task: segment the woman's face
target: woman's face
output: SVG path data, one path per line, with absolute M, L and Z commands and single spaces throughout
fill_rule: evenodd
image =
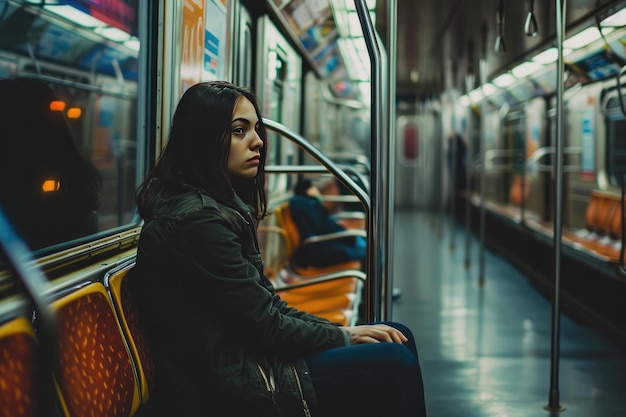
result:
M 241 97 L 238 101 L 235 107 L 232 118 L 231 129 L 230 152 L 228 157 L 227 168 L 228 175 L 233 178 L 252 178 L 256 176 L 260 160 L 260 149 L 264 145 L 256 130 L 260 124 L 253 104 L 245 97 Z

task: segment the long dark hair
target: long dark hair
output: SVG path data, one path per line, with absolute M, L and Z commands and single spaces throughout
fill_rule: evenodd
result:
M 265 191 L 265 173 L 264 169 L 267 149 L 267 136 L 256 97 L 251 91 L 224 81 L 211 81 L 197 84 L 187 89 L 181 98 L 174 114 L 167 144 L 155 166 L 138 189 L 136 195 L 139 213 L 144 220 L 152 216 L 155 202 L 159 195 L 174 195 L 182 191 L 182 185 L 195 187 L 205 191 L 220 203 L 236 208 L 234 190 L 248 204 L 256 210 L 255 215 L 259 218 L 267 216 L 267 205 Z M 227 174 L 227 163 L 230 149 L 231 127 L 232 116 L 237 103 L 244 96 L 254 105 L 259 121 L 258 134 L 264 145 L 260 150 L 260 161 L 257 174 L 254 178 L 231 182 Z

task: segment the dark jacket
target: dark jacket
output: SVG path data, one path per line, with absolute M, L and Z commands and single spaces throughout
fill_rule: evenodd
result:
M 140 320 L 145 327 L 151 350 L 156 359 L 156 391 L 151 395 L 152 409 L 155 415 L 198 416 L 305 416 L 303 398 L 311 408 L 315 408 L 315 395 L 303 356 L 315 352 L 348 344 L 346 333 L 334 323 L 289 307 L 274 292 L 272 285 L 264 275 L 254 222 L 247 206 L 241 202 L 239 211 L 222 205 L 200 190 L 190 190 L 174 197 L 160 199 L 143 227 L 139 243 L 135 277 L 131 289 L 138 303 Z
M 291 260 L 293 264 L 299 267 L 323 267 L 356 260 L 364 261 L 366 257 L 366 245 L 359 246 L 354 235 L 340 238 L 305 244 L 301 245 L 295 249 Z M 289 205 L 292 218 L 299 232 L 301 240 L 315 236 L 345 231 L 346 229 L 334 220 L 323 205 L 316 197 L 296 195 L 289 200 Z

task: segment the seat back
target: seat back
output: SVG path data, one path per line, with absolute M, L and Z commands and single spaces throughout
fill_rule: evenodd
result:
M 292 217 L 290 209 L 289 202 L 285 202 L 275 207 L 274 212 L 277 218 L 278 225 L 285 231 L 287 239 L 286 242 L 287 255 L 289 258 L 301 243 L 301 237 L 297 227 Z
M 0 324 L 0 414 L 4 417 L 32 417 L 36 416 L 37 396 L 37 359 L 37 342 L 31 321 L 23 317 L 17 317 Z
M 526 203 L 530 194 L 530 188 L 531 182 L 527 177 L 523 178 L 523 180 L 521 176 L 515 176 L 512 181 L 509 192 L 509 203 L 518 206 L 526 205 Z
M 282 228 L 274 225 L 261 223 L 257 229 L 257 233 L 260 252 L 263 258 L 264 272 L 267 278 L 274 281 L 284 267 L 288 265 L 289 261 L 289 256 L 287 248 L 288 242 L 287 232 Z
M 130 355 L 110 299 L 103 284 L 99 282 L 93 282 L 63 294 L 51 304 L 57 316 L 58 329 L 59 375 L 55 375 L 62 411 L 66 417 L 130 417 L 138 410 L 140 402 L 139 390 Z
M 618 197 L 618 201 L 612 215 L 610 220 L 609 231 L 612 238 L 616 239 L 620 239 L 622 235 L 622 205 Z
M 131 278 L 135 261 L 126 264 L 106 274 L 103 281 L 113 301 L 114 307 L 132 353 L 137 373 L 141 395 L 142 403 L 147 404 L 153 387 L 155 376 L 155 370 L 154 363 L 149 351 L 147 343 L 139 322 L 135 306 L 132 301 L 132 295 L 129 289 L 128 283 Z

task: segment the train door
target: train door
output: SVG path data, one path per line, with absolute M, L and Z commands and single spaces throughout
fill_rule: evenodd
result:
M 260 100 L 264 116 L 272 120 L 277 121 L 296 132 L 300 132 L 300 108 L 294 103 L 300 103 L 301 95 L 301 79 L 302 59 L 285 38 L 277 29 L 268 16 L 264 16 L 259 19 L 258 26 L 256 91 Z M 280 139 L 278 135 L 270 133 L 269 138 L 267 158 L 267 165 L 292 165 L 296 160 L 296 146 L 289 142 Z M 288 177 L 281 175 L 271 175 L 268 180 L 268 191 L 283 190 L 289 187 Z
M 397 207 L 411 207 L 434 208 L 441 199 L 441 193 L 443 186 L 443 181 L 440 165 L 436 162 L 442 160 L 442 153 L 439 127 L 440 123 L 436 114 L 431 112 L 415 116 L 398 116 L 397 121 L 397 142 L 395 161 L 396 188 L 395 193 L 396 198 L 395 202 Z

